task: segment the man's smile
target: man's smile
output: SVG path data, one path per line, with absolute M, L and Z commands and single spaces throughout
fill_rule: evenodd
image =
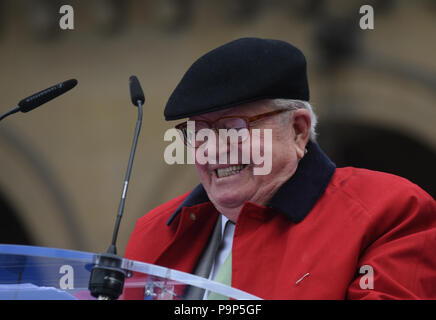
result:
M 218 168 L 214 170 L 215 174 L 217 178 L 222 178 L 238 174 L 244 169 L 248 166 L 245 164 L 241 165 L 231 165 L 227 167 L 222 168 Z

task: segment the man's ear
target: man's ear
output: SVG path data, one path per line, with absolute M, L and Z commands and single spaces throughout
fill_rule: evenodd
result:
M 307 144 L 310 137 L 311 121 L 310 112 L 305 109 L 299 109 L 293 112 L 292 121 L 292 126 L 294 133 L 294 137 L 297 155 L 299 159 L 303 158 L 305 153 L 305 149 Z

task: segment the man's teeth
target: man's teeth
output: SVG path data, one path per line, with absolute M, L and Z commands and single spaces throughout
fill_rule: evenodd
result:
M 218 178 L 226 177 L 229 176 L 237 174 L 244 168 L 245 168 L 245 165 L 235 165 L 224 168 L 216 169 L 216 173 Z

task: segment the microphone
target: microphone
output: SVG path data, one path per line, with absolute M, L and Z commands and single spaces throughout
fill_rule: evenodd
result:
M 138 118 L 136 127 L 128 165 L 125 177 L 117 218 L 114 229 L 112 242 L 108 250 L 108 253 L 116 254 L 116 241 L 121 220 L 124 209 L 125 200 L 132 167 L 138 138 L 142 122 L 142 105 L 145 100 L 144 94 L 139 81 L 136 76 L 131 76 L 129 79 L 129 84 L 132 104 L 138 107 Z
M 133 105 L 138 106 L 139 103 L 144 104 L 145 98 L 140 84 L 139 81 L 136 76 L 131 76 L 129 79 L 129 83 L 131 98 Z
M 75 79 L 71 79 L 53 86 L 41 91 L 21 100 L 16 107 L 1 116 L 0 117 L 0 121 L 6 117 L 19 111 L 26 113 L 38 107 L 43 104 L 48 102 L 72 89 L 77 85 L 78 81 Z
M 124 180 L 122 193 L 116 220 L 111 244 L 108 249 L 107 253 L 98 255 L 91 273 L 89 284 L 89 289 L 92 295 L 100 300 L 116 299 L 121 295 L 123 290 L 125 277 L 131 275 L 122 268 L 122 258 L 117 255 L 116 242 L 123 213 L 128 186 L 138 139 L 142 122 L 142 106 L 145 101 L 145 97 L 140 84 L 136 76 L 129 77 L 129 84 L 132 104 L 138 107 L 138 117 L 125 178 Z

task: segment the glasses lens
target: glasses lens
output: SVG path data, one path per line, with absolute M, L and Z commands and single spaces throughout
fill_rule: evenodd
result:
M 240 143 L 246 140 L 249 136 L 249 132 L 246 121 L 244 119 L 236 117 L 228 117 L 219 119 L 216 123 L 216 127 L 221 138 L 231 143 Z M 207 141 L 207 134 L 198 131 L 205 129 L 210 129 L 209 123 L 199 120 L 195 121 L 189 121 L 179 125 L 176 127 L 187 145 L 197 148 Z M 199 137 L 199 139 L 195 138 Z
M 242 129 L 243 129 L 247 128 L 245 120 L 241 118 L 237 118 L 229 117 L 227 118 L 225 118 L 219 119 L 216 125 L 218 129 L 234 129 L 238 131 Z
M 180 135 L 182 139 L 185 144 L 188 144 L 187 133 L 187 129 L 186 122 L 181 124 L 180 124 L 175 127 Z
M 196 121 L 190 121 L 193 123 L 193 127 L 192 125 L 193 129 L 195 125 L 195 132 L 197 135 L 198 131 L 199 131 L 203 129 L 207 129 L 209 128 L 209 124 L 208 123 L 203 121 L 198 120 Z
M 179 132 L 181 135 L 185 143 L 186 144 L 196 148 L 202 144 L 207 140 L 197 140 L 196 138 L 199 131 L 203 129 L 209 129 L 209 124 L 206 122 L 200 120 L 198 121 L 189 121 L 179 125 L 175 127 L 180 130 Z
M 230 143 L 240 143 L 248 138 L 249 133 L 245 119 L 239 118 L 227 117 L 229 118 L 224 118 L 220 119 L 217 123 L 217 127 L 221 133 L 226 135 L 230 139 Z
M 208 122 L 206 122 L 199 120 L 195 120 L 197 121 L 191 121 L 192 123 L 193 124 L 189 127 L 188 125 L 188 135 L 190 139 L 190 145 L 196 148 L 200 147 L 200 146 L 206 142 L 207 142 L 208 134 L 210 134 L 210 127 Z M 200 131 L 202 130 L 207 130 L 205 131 Z M 194 134 L 195 131 L 195 136 Z

